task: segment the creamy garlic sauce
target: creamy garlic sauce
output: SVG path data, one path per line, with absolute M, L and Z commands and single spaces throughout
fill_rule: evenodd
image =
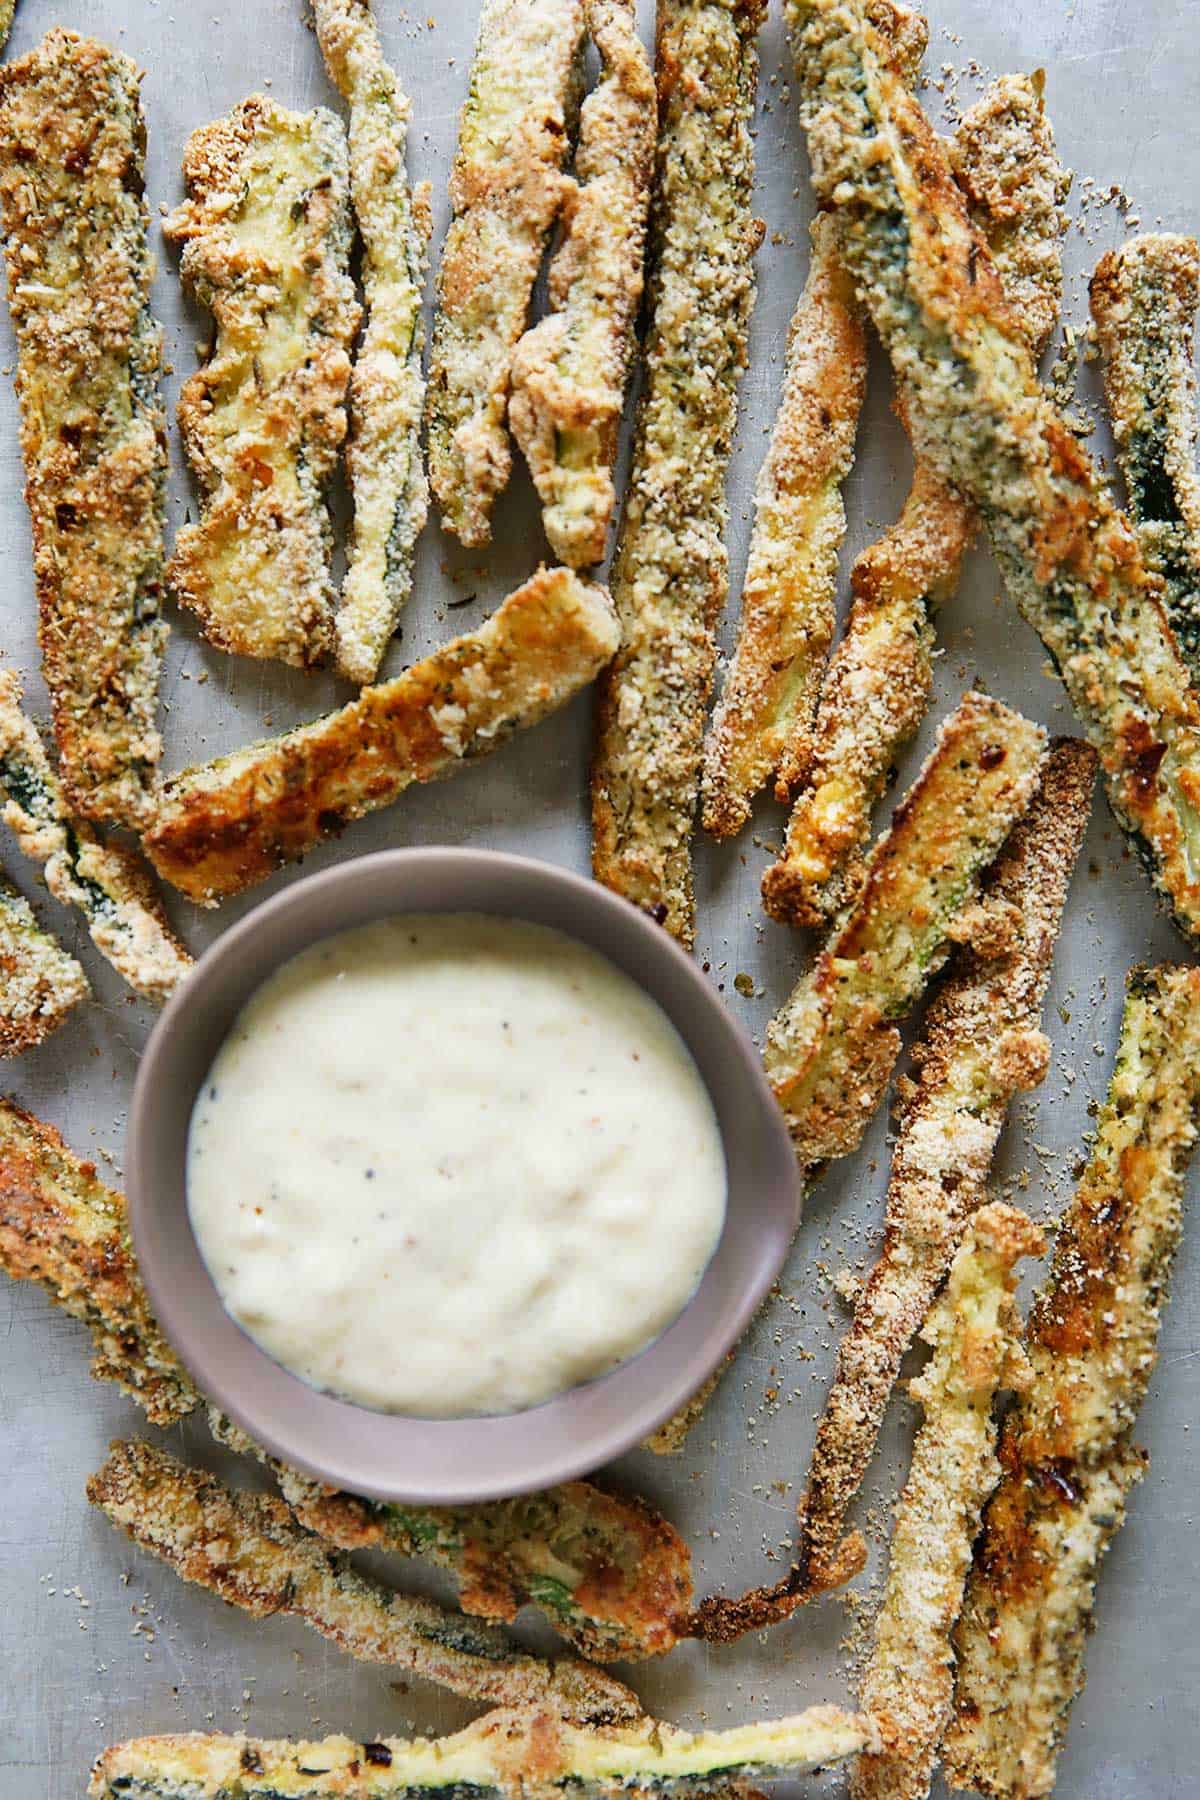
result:
M 217 1056 L 192 1110 L 187 1165 L 188 1208 L 200 1251 L 228 1311 L 269 1355 L 313 1385 L 378 1410 L 445 1417 L 518 1411 L 605 1372 L 647 1346 L 676 1318 L 696 1288 L 721 1233 L 726 1203 L 725 1159 L 711 1100 L 690 1054 L 660 1007 L 604 957 L 559 933 L 527 923 L 470 914 L 398 916 L 325 939 L 278 970 L 250 999 Z

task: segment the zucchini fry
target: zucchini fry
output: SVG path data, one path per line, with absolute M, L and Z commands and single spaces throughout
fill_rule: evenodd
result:
M 1200 684 L 1200 485 L 1196 471 L 1196 382 L 1193 370 L 1194 326 L 1200 302 L 1200 247 L 1194 238 L 1170 235 L 1137 236 L 1100 260 L 1090 286 L 1091 309 L 1103 358 L 1106 396 L 1130 512 L 1147 565 L 1162 579 L 1166 613 L 1194 682 Z
M 954 591 L 977 523 L 973 507 L 918 454 L 909 495 L 898 523 L 855 561 L 850 580 L 853 601 L 844 634 L 828 667 L 811 731 L 811 760 L 789 822 L 784 857 L 763 878 L 764 901 L 771 915 L 793 924 L 820 925 L 835 913 L 862 874 L 860 852 L 869 834 L 871 811 L 887 784 L 890 771 L 925 717 L 932 687 L 933 613 Z M 1053 331 L 1061 299 L 1063 211 L 1068 179 L 1059 163 L 1038 77 L 1008 76 L 994 83 L 963 119 L 948 148 L 955 174 L 992 249 L 1006 296 L 1036 356 Z M 902 399 L 898 411 L 907 428 L 909 410 Z
M 167 1453 L 145 1442 L 117 1442 L 87 1485 L 88 1498 L 141 1547 L 160 1558 L 184 1580 L 198 1584 L 254 1617 L 290 1614 L 362 1661 L 401 1667 L 471 1699 L 507 1706 L 542 1706 L 588 1724 L 636 1719 L 642 1711 L 634 1693 L 609 1674 L 573 1658 L 552 1664 L 513 1650 L 499 1632 L 420 1599 L 407 1597 L 358 1575 L 318 1538 L 300 1528 L 284 1500 L 230 1489 L 213 1476 L 188 1469 Z
M 616 498 L 612 475 L 626 387 L 635 349 L 634 329 L 643 290 L 643 262 L 656 137 L 656 93 L 650 62 L 638 35 L 634 0 L 585 0 L 588 30 L 601 58 L 602 79 L 582 105 L 575 177 L 564 206 L 566 232 L 550 266 L 548 284 L 551 313 L 523 335 L 513 357 L 508 415 L 510 428 L 528 463 L 543 506 L 543 524 L 554 553 L 567 565 L 579 568 L 602 560 Z
M 842 1539 L 845 1517 L 865 1474 L 904 1354 L 936 1296 L 970 1218 L 983 1202 L 992 1158 L 1012 1097 L 1040 1083 L 1049 1049 L 1039 1028 L 1041 1007 L 1070 880 L 1087 825 L 1096 770 L 1095 753 L 1081 741 L 1057 740 L 1047 756 L 1038 790 L 985 879 L 978 908 L 962 917 L 958 935 L 968 934 L 926 1014 L 922 1038 L 913 1050 L 916 1082 L 905 1082 L 887 1196 L 883 1247 L 855 1305 L 854 1318 L 839 1347 L 836 1372 L 815 1439 L 806 1487 L 800 1502 L 794 1563 L 782 1582 L 735 1599 L 716 1597 L 703 1602 L 692 1625 L 699 1635 L 725 1641 L 788 1616 L 798 1607 L 852 1578 L 865 1563 L 866 1547 L 857 1531 Z
M 58 1132 L 9 1100 L 0 1100 L 0 1268 L 13 1279 L 39 1281 L 65 1310 L 88 1326 L 94 1342 L 93 1376 L 114 1381 L 141 1406 L 153 1424 L 167 1426 L 189 1415 L 200 1402 L 197 1393 L 154 1321 L 135 1266 L 123 1196 L 99 1180 L 94 1165 L 73 1155 Z
M 901 1045 L 895 1022 L 905 1016 L 949 954 L 952 935 L 975 898 L 984 871 L 1031 800 L 1044 763 L 1045 735 L 1040 728 L 986 695 L 970 692 L 944 722 L 933 751 L 869 857 L 860 893 L 769 1028 L 763 1062 L 788 1123 L 801 1167 L 810 1170 L 855 1148 L 886 1086 Z
M 955 1720 L 946 1739 L 946 1766 L 953 1783 L 990 1795 L 1032 1796 L 1051 1793 L 1071 1702 L 1084 1682 L 1083 1657 L 1101 1559 L 1121 1522 L 1126 1496 L 1144 1470 L 1145 1460 L 1129 1441 L 1156 1360 L 1158 1332 L 1181 1228 L 1184 1177 L 1200 1124 L 1200 969 L 1135 969 L 1130 979 L 1113 1076 L 1084 1175 L 1058 1229 L 1048 1282 L 1034 1302 L 1025 1338 L 1033 1377 L 1028 1391 L 1006 1419 L 999 1449 L 1004 1477 L 986 1515 L 955 1643 L 959 1663 Z
M 374 1548 L 433 1561 L 455 1574 L 464 1611 L 507 1621 L 525 1604 L 539 1605 L 562 1634 L 589 1656 L 634 1658 L 663 1653 L 677 1640 L 677 1621 L 691 1601 L 690 1557 L 669 1522 L 634 1497 L 617 1497 L 584 1482 L 568 1483 L 518 1501 L 452 1509 L 387 1506 L 324 1488 L 274 1459 L 210 1405 L 208 1421 L 219 1442 L 268 1466 L 301 1524 L 336 1549 Z M 75 1158 L 56 1131 L 7 1101 L 0 1101 L 0 1268 L 13 1279 L 39 1280 L 65 1309 L 90 1327 L 96 1348 L 93 1376 L 114 1380 L 159 1426 L 173 1423 L 206 1405 L 157 1328 L 137 1273 L 128 1232 L 124 1197 L 98 1181 L 94 1166 Z
M 686 946 L 694 937 L 691 842 L 700 776 L 704 719 L 715 661 L 714 632 L 728 589 L 725 483 L 754 289 L 752 258 L 762 232 L 752 213 L 753 147 L 750 131 L 758 66 L 756 36 L 765 8 L 760 0 L 662 0 L 658 15 L 657 74 L 659 105 L 658 173 L 651 217 L 650 320 L 631 468 L 612 580 L 624 645 L 600 687 L 592 777 L 593 869 L 598 879 L 650 913 Z
M 341 674 L 360 684 L 373 680 L 411 590 L 413 550 L 427 515 L 427 490 L 420 439 L 423 396 L 421 304 L 429 223 L 426 196 L 410 192 L 405 168 L 410 104 L 384 57 L 370 0 L 314 0 L 316 29 L 327 71 L 349 107 L 349 171 L 351 198 L 363 246 L 362 274 L 366 323 L 350 380 L 351 424 L 346 453 L 354 510 L 346 572 L 335 621 L 336 663 Z
M 875 1736 L 870 1720 L 821 1704 L 789 1718 L 720 1731 L 688 1733 L 656 1720 L 589 1730 L 542 1710 L 488 1713 L 449 1738 L 360 1742 L 341 1737 L 303 1743 L 196 1734 L 139 1739 L 105 1750 L 92 1769 L 89 1800 L 273 1800 L 284 1793 L 294 1800 L 327 1800 L 335 1794 L 347 1800 L 463 1800 L 532 1800 L 532 1796 L 580 1796 L 752 1793 L 749 1783 L 778 1775 L 790 1778 L 845 1759 Z
M 151 805 L 162 747 L 155 723 L 160 663 L 166 635 L 161 609 L 167 439 L 160 394 L 161 332 L 148 307 L 152 268 L 143 195 L 145 132 L 134 63 L 94 41 L 56 28 L 33 52 L 0 70 L 0 198 L 11 313 L 18 346 L 17 388 L 39 614 L 39 637 L 64 786 L 74 813 L 139 826 Z
M 841 488 L 853 464 L 855 438 L 865 391 L 867 356 L 863 325 L 838 250 L 836 227 L 827 215 L 819 213 L 811 228 L 812 251 L 807 281 L 789 327 L 787 373 L 768 451 L 758 478 L 738 641 L 705 747 L 702 817 L 705 829 L 720 839 L 734 835 L 748 819 L 753 798 L 774 773 L 776 798 L 786 800 L 807 764 L 813 715 L 835 623 L 838 558 L 847 525 Z
M 849 1800 L 926 1800 L 941 1738 L 952 1709 L 954 1660 L 950 1637 L 961 1606 L 982 1507 L 1000 1479 L 993 1405 L 1001 1387 L 1019 1388 L 1028 1379 L 1014 1297 L 1019 1259 L 1044 1251 L 1044 1234 L 1023 1212 L 994 1202 L 980 1208 L 953 1260 L 946 1286 L 921 1330 L 934 1355 L 909 1390 L 925 1411 L 913 1445 L 909 1474 L 897 1509 L 885 1594 L 875 1625 L 873 1649 L 860 1690 L 864 1707 L 879 1724 L 886 1748 L 862 1755 L 852 1771 Z
M 0 813 L 24 853 L 42 866 L 49 892 L 62 903 L 80 908 L 97 948 L 138 994 L 163 1002 L 192 968 L 192 959 L 172 931 L 147 869 L 137 854 L 120 844 L 103 842 L 87 822 L 70 818 L 62 791 L 38 731 L 21 709 L 22 683 L 13 671 L 0 670 L 0 791 L 7 797 Z
M 787 0 L 816 188 L 840 218 L 843 255 L 910 398 L 915 450 L 975 502 L 1014 600 L 1053 658 L 1089 738 L 1099 751 L 1112 809 L 1144 854 L 1153 880 L 1185 932 L 1200 937 L 1200 708 L 1128 520 L 1114 507 L 1091 460 L 1039 384 L 1031 356 L 1008 307 L 986 241 L 972 222 L 944 149 L 868 18 L 870 0 Z
M 469 547 L 491 541 L 491 505 L 508 480 L 512 456 L 505 427 L 513 354 L 526 325 L 530 299 L 546 242 L 572 184 L 563 172 L 580 87 L 584 0 L 484 0 L 467 98 L 461 114 L 458 145 L 450 180 L 452 216 L 441 259 L 426 410 L 430 480 L 445 527 Z
M 41 1044 L 61 1023 L 73 1006 L 90 994 L 87 979 L 80 965 L 41 927 L 27 901 L 0 872 L 0 1058 L 15 1055 Z
M 350 351 L 361 316 L 348 270 L 351 230 L 346 140 L 340 121 L 325 108 L 301 115 L 254 94 L 229 115 L 192 133 L 183 159 L 188 198 L 163 224 L 168 241 L 183 246 L 181 272 L 186 285 L 214 315 L 216 334 L 211 356 L 185 384 L 177 411 L 184 445 L 202 494 L 202 517 L 180 529 L 167 574 L 176 597 L 195 612 L 209 641 L 228 651 L 307 667 L 322 661 L 331 646 L 334 599 L 331 575 L 332 527 L 324 491 L 345 438 Z
M 0 0 L 0 52 L 6 46 L 11 30 L 15 13 L 16 0 Z
M 510 596 L 480 629 L 449 643 L 386 684 L 365 688 L 355 701 L 322 719 L 175 776 L 164 790 L 155 822 L 143 842 L 158 873 L 202 905 L 251 886 L 359 817 L 396 799 L 409 785 L 445 776 L 498 747 L 511 732 L 538 722 L 591 681 L 616 650 L 619 632 L 608 594 L 562 569 L 541 570 Z

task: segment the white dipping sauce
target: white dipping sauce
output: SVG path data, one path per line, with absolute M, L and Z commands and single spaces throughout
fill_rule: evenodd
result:
M 675 1319 L 695 1290 L 721 1233 L 727 1196 L 724 1155 L 711 1100 L 690 1054 L 659 1006 L 603 956 L 557 932 L 522 922 L 462 914 L 396 917 L 328 938 L 283 966 L 252 996 L 216 1058 L 193 1109 L 188 1142 L 187 1203 L 200 1251 L 228 1311 L 269 1355 L 313 1385 L 378 1410 L 439 1417 L 519 1411 L 600 1374 L 646 1347 Z

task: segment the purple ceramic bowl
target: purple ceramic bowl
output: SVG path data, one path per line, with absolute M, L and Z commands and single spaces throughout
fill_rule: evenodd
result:
M 481 849 L 399 849 L 353 860 L 292 885 L 234 926 L 205 954 L 158 1020 L 142 1060 L 131 1108 L 126 1162 L 133 1238 L 143 1278 L 161 1325 L 202 1391 L 272 1453 L 320 1479 L 371 1498 L 429 1504 L 465 1504 L 536 1490 L 592 1470 L 634 1447 L 692 1396 L 738 1341 L 782 1266 L 798 1221 L 801 1183 L 787 1133 L 753 1047 L 693 962 L 646 915 L 599 885 L 547 864 Z M 193 1099 L 246 999 L 276 968 L 324 936 L 399 913 L 485 912 L 554 927 L 604 954 L 651 995 L 674 1023 L 702 1072 L 717 1114 L 727 1162 L 728 1200 L 724 1229 L 701 1285 L 678 1319 L 646 1350 L 606 1375 L 521 1413 L 443 1421 L 377 1412 L 313 1389 L 261 1351 L 225 1311 L 192 1235 L 185 1197 L 186 1143 Z M 415 1325 L 398 1313 L 398 1333 Z

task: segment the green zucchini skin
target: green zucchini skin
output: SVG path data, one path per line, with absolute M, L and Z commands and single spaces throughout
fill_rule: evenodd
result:
M 1167 616 L 1194 681 L 1200 683 L 1200 484 L 1196 471 L 1197 423 L 1193 362 L 1195 318 L 1200 305 L 1200 247 L 1194 238 L 1165 234 L 1150 234 L 1133 238 L 1101 259 L 1090 283 L 1091 309 L 1103 358 L 1106 396 L 1128 504 L 1147 564 L 1161 578 Z
M 1200 939 L 1200 706 L 1130 524 L 1112 503 L 1094 465 L 1044 391 L 1009 310 L 987 244 L 971 220 L 942 145 L 870 23 L 868 0 L 789 0 L 789 17 L 817 193 L 839 213 L 845 257 L 912 404 L 914 448 L 975 502 L 1012 596 L 1050 654 L 1103 767 L 1109 801 L 1184 933 Z

